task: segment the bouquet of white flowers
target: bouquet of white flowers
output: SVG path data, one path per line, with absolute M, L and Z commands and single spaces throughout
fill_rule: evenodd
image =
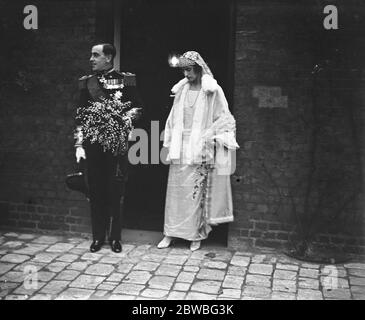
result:
M 122 92 L 117 90 L 110 98 L 101 98 L 101 101 L 91 102 L 90 106 L 77 108 L 76 119 L 80 121 L 84 138 L 89 139 L 92 144 L 96 142 L 103 146 L 104 151 L 110 150 L 114 155 L 123 154 L 128 151 L 128 137 L 133 127 L 132 121 L 138 117 L 140 108 L 131 108 L 131 102 L 121 102 Z

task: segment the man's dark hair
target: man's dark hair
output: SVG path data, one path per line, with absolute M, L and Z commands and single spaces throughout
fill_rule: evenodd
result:
M 112 44 L 108 43 L 99 43 L 101 44 L 98 44 L 103 46 L 103 51 L 104 55 L 111 55 L 112 57 L 112 61 L 115 57 L 116 55 L 116 49 Z

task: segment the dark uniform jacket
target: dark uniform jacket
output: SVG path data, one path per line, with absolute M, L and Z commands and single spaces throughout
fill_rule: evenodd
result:
M 98 101 L 102 97 L 109 98 L 111 94 L 115 93 L 117 91 L 122 91 L 122 96 L 121 101 L 124 102 L 131 101 L 132 103 L 131 108 L 143 108 L 141 99 L 137 91 L 136 84 L 136 78 L 135 74 L 116 71 L 113 69 L 103 75 L 97 75 L 99 74 L 85 76 L 79 79 L 79 86 L 80 92 L 79 103 L 79 107 L 84 107 L 89 105 L 89 101 Z M 140 112 L 139 116 L 133 123 L 134 126 L 138 126 L 143 112 Z M 80 126 L 80 124 L 76 119 L 76 124 Z

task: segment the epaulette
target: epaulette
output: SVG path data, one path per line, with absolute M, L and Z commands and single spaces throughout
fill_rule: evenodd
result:
M 92 77 L 92 75 L 86 75 L 78 79 L 79 81 L 79 89 L 82 89 L 87 87 L 86 81 L 84 81 Z
M 79 81 L 85 80 L 93 76 L 94 75 L 87 75 L 83 76 L 80 78 L 79 77 Z
M 126 86 L 136 86 L 136 74 L 130 73 L 131 72 L 126 72 L 116 71 L 119 75 L 123 76 L 123 84 Z

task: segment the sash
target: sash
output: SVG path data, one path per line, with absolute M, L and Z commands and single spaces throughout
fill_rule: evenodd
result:
M 96 76 L 91 76 L 87 81 L 87 87 L 91 97 L 92 97 L 94 101 L 100 101 L 102 97 L 105 98 L 107 98 L 107 94 L 103 91 L 98 80 Z

